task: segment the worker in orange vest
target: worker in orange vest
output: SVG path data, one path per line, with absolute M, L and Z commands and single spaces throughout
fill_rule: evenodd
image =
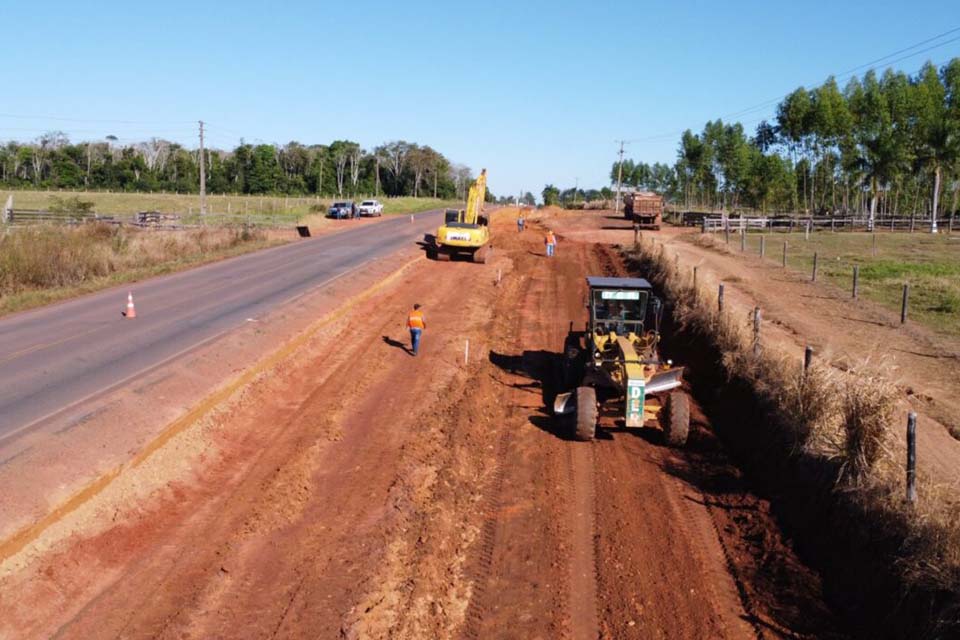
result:
M 551 257 L 554 255 L 556 243 L 556 238 L 552 230 L 549 230 L 545 238 L 546 253 L 547 257 Z
M 425 323 L 423 313 L 420 304 L 414 304 L 412 309 L 408 315 L 407 322 L 407 326 L 410 332 L 411 340 L 411 347 L 412 355 L 416 356 L 418 353 L 420 341 L 422 333 L 425 328 Z

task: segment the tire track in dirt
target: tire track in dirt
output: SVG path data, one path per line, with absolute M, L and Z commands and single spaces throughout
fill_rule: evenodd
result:
M 468 638 L 484 638 L 506 633 L 518 637 L 597 638 L 596 574 L 594 528 L 594 464 L 591 444 L 568 442 L 546 409 L 556 392 L 557 352 L 567 332 L 567 319 L 581 306 L 583 262 L 590 259 L 583 245 L 571 244 L 550 261 L 538 253 L 539 237 L 528 232 L 507 242 L 515 262 L 515 276 L 525 283 L 515 302 L 516 308 L 500 331 L 505 340 L 493 357 L 508 385 L 501 401 L 513 408 L 500 443 L 505 454 L 497 457 L 503 474 L 492 487 L 490 515 L 485 522 L 484 541 L 476 560 L 471 615 L 462 635 Z M 539 603 L 539 609 L 518 604 L 526 599 Z M 538 531 L 546 532 L 541 538 L 531 533 Z
M 571 545 L 569 598 L 570 602 L 571 636 L 576 639 L 597 638 L 599 630 L 598 617 L 596 548 L 595 450 L 591 443 L 573 443 L 568 460 L 573 497 L 571 511 Z

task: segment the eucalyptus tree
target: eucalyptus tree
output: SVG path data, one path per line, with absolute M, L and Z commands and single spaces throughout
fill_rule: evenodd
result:
M 949 170 L 954 166 L 960 155 L 960 133 L 957 122 L 950 115 L 947 100 L 947 91 L 940 74 L 934 66 L 928 63 L 923 67 L 916 81 L 914 94 L 917 117 L 916 126 L 917 157 L 920 163 L 933 176 L 933 188 L 931 202 L 931 232 L 936 234 L 942 174 L 945 168 Z

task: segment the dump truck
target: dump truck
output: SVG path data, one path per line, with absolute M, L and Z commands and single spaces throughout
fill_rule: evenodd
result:
M 457 254 L 467 256 L 477 263 L 484 263 L 489 250 L 490 233 L 487 218 L 482 215 L 486 189 L 486 169 L 483 169 L 479 176 L 470 188 L 465 209 L 449 209 L 445 211 L 444 223 L 437 231 L 431 253 L 436 260 L 447 261 Z
M 626 194 L 624 198 L 624 215 L 626 219 L 631 220 L 641 229 L 659 230 L 664 209 L 663 197 L 656 193 L 640 191 Z
M 659 425 L 669 446 L 682 447 L 686 442 L 689 430 L 690 411 L 689 398 L 681 389 L 683 368 L 659 357 L 660 329 L 663 307 L 646 278 L 587 277 L 589 318 L 583 331 L 571 329 L 565 340 L 560 377 L 563 389 L 554 399 L 553 414 L 568 423 L 576 440 L 590 440 L 595 437 L 599 417 L 612 416 L 615 424 L 631 429 Z

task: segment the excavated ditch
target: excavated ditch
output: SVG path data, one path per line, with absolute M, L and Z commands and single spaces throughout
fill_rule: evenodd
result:
M 664 354 L 687 367 L 686 379 L 691 393 L 701 407 L 712 429 L 740 471 L 748 490 L 769 503 L 771 515 L 801 561 L 817 573 L 826 605 L 837 615 L 838 625 L 853 637 L 872 638 L 943 638 L 960 636 L 956 594 L 933 588 L 907 587 L 898 569 L 906 533 L 888 522 L 872 521 L 856 498 L 835 491 L 838 468 L 790 450 L 772 410 L 745 379 L 728 377 L 723 365 L 723 354 L 710 337 L 680 322 L 673 314 L 674 308 L 668 300 L 662 328 Z M 763 579 L 773 591 L 792 593 L 790 566 L 778 566 L 776 558 L 766 558 L 772 562 L 763 569 Z M 652 256 L 641 256 L 625 254 L 626 267 L 633 274 L 648 277 L 657 290 L 664 284 L 650 275 L 658 272 Z M 813 634 L 823 638 L 823 630 Z

